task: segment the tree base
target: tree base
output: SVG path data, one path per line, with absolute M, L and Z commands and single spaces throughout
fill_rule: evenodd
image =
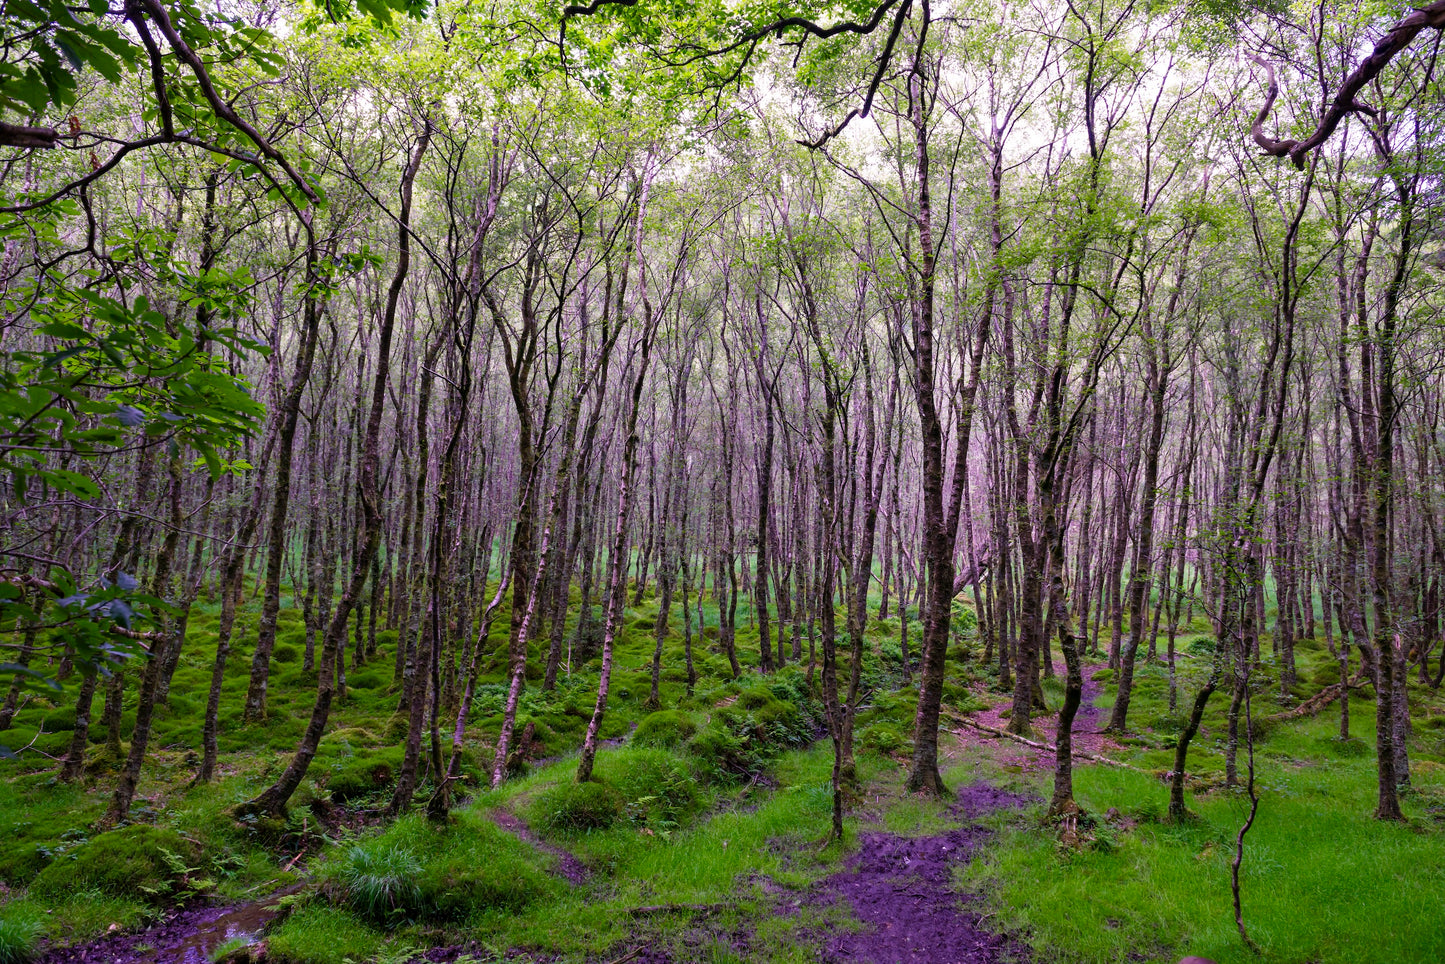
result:
M 950 792 L 944 783 L 936 765 L 921 769 L 916 769 L 911 772 L 905 786 L 906 790 L 911 793 L 925 792 L 935 797 L 946 798 L 950 796 Z

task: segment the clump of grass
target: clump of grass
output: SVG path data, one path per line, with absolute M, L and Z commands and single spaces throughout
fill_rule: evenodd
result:
M 553 894 L 557 886 L 539 865 L 542 858 L 525 843 L 483 818 L 464 810 L 452 825 L 437 828 L 418 815 L 401 819 L 380 834 L 325 858 L 317 872 L 322 892 L 333 906 L 349 911 L 380 930 L 390 931 L 405 923 L 443 923 L 464 921 L 478 914 L 495 910 L 516 911 Z
M 613 824 L 622 814 L 623 798 L 615 789 L 595 781 L 583 783 L 563 782 L 540 794 L 531 807 L 531 823 L 546 833 L 584 832 L 605 829 Z
M 422 891 L 418 881 L 423 868 L 421 861 L 408 850 L 379 839 L 347 847 L 335 877 L 346 903 L 364 917 L 383 925 L 392 925 L 402 919 L 414 916 L 422 907 Z
M 383 750 L 362 754 L 343 764 L 327 779 L 327 788 L 332 801 L 344 803 L 388 789 L 394 783 L 396 770 L 401 765 L 404 751 L 399 746 Z
M 616 789 L 623 799 L 623 811 L 635 824 L 650 825 L 660 830 L 672 829 L 697 810 L 700 799 L 699 788 L 685 761 L 672 753 L 662 750 L 629 747 L 599 760 L 598 773 L 601 780 Z
M 649 746 L 667 748 L 674 748 L 684 743 L 696 733 L 698 728 L 696 721 L 690 714 L 680 710 L 662 710 L 649 715 L 640 722 L 633 736 L 633 742 L 641 746 Z
M 258 945 L 247 937 L 239 936 L 230 939 L 217 946 L 211 953 L 209 958 L 212 964 L 250 964 L 261 959 L 257 957 Z
M 0 964 L 28 964 L 35 956 L 37 943 L 41 929 L 39 921 L 31 918 L 8 914 L 0 917 Z
M 462 856 L 446 857 L 428 864 L 421 881 L 426 916 L 428 920 L 450 922 L 463 921 L 477 913 L 492 910 L 521 911 L 552 889 L 544 873 L 533 867 L 505 860 L 498 863 L 478 862 L 472 854 Z

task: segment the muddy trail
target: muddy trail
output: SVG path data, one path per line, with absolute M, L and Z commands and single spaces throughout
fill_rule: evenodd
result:
M 803 900 L 816 908 L 841 904 L 863 925 L 858 931 L 833 934 L 820 942 L 819 960 L 827 962 L 933 962 L 937 964 L 1010 964 L 1029 960 L 1024 948 L 986 928 L 970 896 L 957 893 L 952 886 L 954 868 L 968 862 L 990 832 L 975 821 L 1002 810 L 1016 810 L 1030 801 L 1017 794 L 980 783 L 960 789 L 949 812 L 967 826 L 930 836 L 907 837 L 874 830 L 860 833 L 858 851 L 847 859 L 843 869 L 817 883 Z M 205 964 L 218 947 L 235 938 L 258 939 L 281 911 L 280 899 L 303 888 L 298 883 L 251 904 L 179 909 L 140 933 L 118 934 L 79 947 L 51 949 L 38 958 L 38 964 Z M 500 809 L 488 814 L 495 823 L 558 860 L 553 872 L 575 886 L 585 886 L 591 874 L 573 854 L 538 839 L 520 818 Z M 688 959 L 675 957 L 664 947 L 632 940 L 620 946 L 604 960 L 625 960 L 643 964 L 665 964 Z M 446 962 L 476 948 L 450 945 L 419 953 L 414 962 Z M 739 932 L 724 939 L 738 957 L 749 960 L 749 933 Z M 699 942 L 716 946 L 719 934 L 698 933 Z M 521 956 L 519 960 L 550 960 Z
M 844 900 L 864 927 L 857 932 L 836 934 L 824 944 L 822 960 L 833 962 L 931 962 L 935 964 L 995 964 L 1028 961 L 1027 952 L 1016 943 L 987 929 L 972 904 L 976 899 L 953 891 L 953 868 L 967 863 L 991 831 L 974 824 L 940 834 L 921 837 L 907 837 L 881 832 L 861 833 L 858 852 L 848 860 L 843 871 L 823 880 L 815 891 L 814 901 Z M 1001 809 L 1017 809 L 1029 803 L 1027 798 L 980 783 L 961 789 L 950 812 L 971 822 Z
M 910 961 L 934 964 L 1027 964 L 1031 956 L 1021 944 L 988 930 L 975 903 L 977 898 L 953 890 L 953 870 L 967 863 L 992 832 L 974 822 L 1002 810 L 1017 810 L 1033 801 L 1028 798 L 981 782 L 961 789 L 948 812 L 969 825 L 931 836 L 909 837 L 878 831 L 861 832 L 857 852 L 847 859 L 843 869 L 817 883 L 804 897 L 804 904 L 819 908 L 842 904 L 862 926 L 855 932 L 840 932 L 824 938 L 818 945 L 818 960 L 830 964 L 899 964 Z M 752 955 L 748 931 L 720 934 L 699 927 L 695 941 L 697 953 L 677 957 L 663 947 L 631 940 L 615 947 L 599 961 L 639 964 L 675 964 L 700 959 L 702 949 L 726 945 L 739 960 L 762 960 Z
M 80 946 L 50 949 L 36 958 L 36 964 L 209 964 L 213 951 L 229 941 L 240 938 L 249 940 L 259 938 L 265 927 L 281 913 L 280 899 L 303 889 L 304 884 L 294 884 L 255 902 L 236 905 L 191 907 L 167 913 L 163 920 L 137 933 L 118 934 Z
M 1124 750 L 1103 728 L 1107 721 L 1107 711 L 1094 704 L 1105 688 L 1091 677 L 1104 667 L 1103 663 L 1084 666 L 1080 705 L 1072 726 L 1073 745 L 1076 766 L 1080 761 L 1079 753 L 1114 758 Z M 951 731 L 964 748 L 989 746 L 995 749 L 999 762 L 1012 772 L 1051 773 L 1055 767 L 1052 748 L 1046 751 L 1006 740 L 996 735 L 959 725 Z M 969 719 L 991 730 L 1004 731 L 1009 727 L 1009 701 L 1000 701 L 989 709 L 969 714 Z M 1033 739 L 1052 746 L 1056 733 L 1058 706 L 1054 706 L 1047 712 L 1032 717 Z M 1062 676 L 1064 667 L 1056 665 L 1056 675 Z
M 523 819 L 504 809 L 496 809 L 488 813 L 488 817 L 497 825 L 525 842 L 535 849 L 553 856 L 557 860 L 552 873 L 566 880 L 574 886 L 581 886 L 587 883 L 591 875 L 586 866 L 572 853 L 564 848 L 550 844 L 535 834 Z

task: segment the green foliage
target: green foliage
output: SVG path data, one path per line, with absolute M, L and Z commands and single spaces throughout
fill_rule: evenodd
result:
M 17 914 L 8 908 L 0 908 L 0 964 L 28 964 L 36 955 L 37 943 L 41 928 L 40 921 L 32 917 Z
M 191 879 L 192 868 L 187 865 L 197 856 L 192 845 L 173 830 L 138 824 L 100 835 L 58 858 L 37 876 L 31 887 L 31 893 L 41 897 L 58 898 L 85 890 L 97 890 L 110 895 L 161 904 L 169 903 L 176 894 L 193 888 L 199 882 Z
M 344 902 L 358 913 L 383 926 L 392 926 L 401 920 L 415 916 L 422 906 L 422 891 L 418 881 L 423 866 L 415 855 L 400 847 L 379 839 L 353 845 L 346 849 L 333 879 L 341 890 Z
M 365 753 L 340 766 L 327 779 L 327 788 L 332 801 L 340 803 L 346 803 L 385 790 L 394 784 L 398 770 L 403 762 L 404 751 L 400 746 L 383 750 Z
M 696 721 L 689 713 L 679 710 L 662 710 L 650 714 L 641 721 L 633 735 L 633 742 L 639 745 L 667 748 L 674 748 L 684 743 L 699 730 Z
M 720 708 L 714 715 L 740 737 L 757 742 L 761 753 L 787 744 L 800 745 L 811 740 L 812 732 L 809 722 L 793 703 L 779 699 L 769 686 L 755 686 L 743 691 L 731 706 Z
M 531 823 L 542 831 L 549 833 L 584 832 L 608 828 L 622 815 L 623 799 L 618 791 L 597 781 L 589 781 L 584 783 L 563 782 L 540 794 L 531 807 Z
M 699 788 L 685 761 L 672 753 L 655 749 L 627 748 L 600 760 L 597 768 L 600 781 L 615 788 L 623 800 L 623 811 L 632 822 L 665 830 L 674 828 L 695 811 L 700 799 Z
M 878 722 L 864 729 L 858 739 L 862 746 L 886 754 L 894 754 L 910 745 L 910 741 L 896 726 L 888 722 Z
M 23 500 L 34 482 L 85 500 L 99 496 L 97 485 L 81 473 L 54 468 L 46 457 L 54 438 L 62 438 L 64 450 L 79 457 L 94 457 L 139 440 L 168 440 L 196 451 L 216 478 L 226 469 L 220 453 L 250 433 L 264 410 L 243 380 L 230 373 L 221 349 L 265 354 L 269 349 L 226 327 L 208 327 L 204 332 L 174 331 L 174 321 L 139 296 L 130 305 L 87 290 L 59 289 L 40 299 L 32 310 L 40 334 L 48 336 L 55 348 L 48 351 L 9 351 L 0 374 L 0 435 L 11 445 L 0 459 L 0 468 L 16 478 L 16 494 Z M 236 278 L 236 284 L 244 285 L 250 278 Z
M 1211 655 L 1217 650 L 1217 641 L 1210 636 L 1200 635 L 1191 641 L 1184 647 L 1186 652 L 1195 656 Z
M 701 730 L 687 745 L 687 750 L 694 758 L 700 773 L 712 783 L 724 782 L 751 774 L 760 767 L 760 760 L 747 741 L 724 725 L 710 725 Z

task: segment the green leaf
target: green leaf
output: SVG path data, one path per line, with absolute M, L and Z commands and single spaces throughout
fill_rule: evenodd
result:
M 79 473 L 67 470 L 51 469 L 42 473 L 50 484 L 83 499 L 94 499 L 100 495 L 100 489 L 91 479 Z

